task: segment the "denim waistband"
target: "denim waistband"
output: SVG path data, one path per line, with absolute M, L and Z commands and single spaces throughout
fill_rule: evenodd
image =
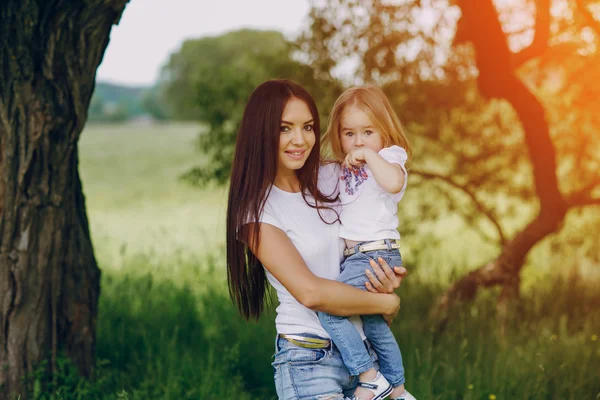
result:
M 358 243 L 351 247 L 356 251 L 354 252 L 359 252 L 359 247 L 365 245 L 381 241 L 382 240 L 375 240 L 373 241 L 365 241 Z M 383 240 L 386 246 L 387 244 L 387 250 L 392 250 L 392 249 L 391 245 L 395 243 L 397 239 L 383 239 Z

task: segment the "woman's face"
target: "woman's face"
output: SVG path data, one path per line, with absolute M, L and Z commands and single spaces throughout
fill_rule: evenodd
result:
M 316 139 L 314 131 L 314 122 L 313 117 L 308 107 L 304 101 L 294 97 L 292 97 L 287 103 L 281 118 L 280 129 L 278 166 L 278 173 L 284 173 L 297 170 L 303 167 L 315 143 Z

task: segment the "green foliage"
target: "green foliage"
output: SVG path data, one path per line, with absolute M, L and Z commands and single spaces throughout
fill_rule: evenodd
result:
M 179 52 L 172 55 L 162 74 L 162 79 L 166 96 L 173 105 L 173 111 L 178 118 L 201 121 L 208 126 L 208 132 L 199 136 L 199 149 L 211 159 L 203 166 L 194 168 L 185 175 L 186 180 L 202 185 L 213 180 L 223 184 L 228 179 L 237 131 L 245 105 L 249 96 L 256 86 L 269 79 L 280 78 L 292 79 L 303 85 L 316 99 L 322 115 L 326 114 L 341 90 L 340 84 L 334 79 L 318 79 L 311 68 L 298 60 L 297 48 L 279 32 L 271 31 L 241 30 L 214 37 L 208 37 L 186 41 Z

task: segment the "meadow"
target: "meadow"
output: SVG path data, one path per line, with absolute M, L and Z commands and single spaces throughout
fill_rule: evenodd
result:
M 227 190 L 222 187 L 192 188 L 177 177 L 204 159 L 194 145 L 201 128 L 193 123 L 144 126 L 124 125 L 89 125 L 80 139 L 80 166 L 95 251 L 102 275 L 97 337 L 97 373 L 93 382 L 81 380 L 66 361 L 61 362 L 61 373 L 43 393 L 36 385 L 35 399 L 275 399 L 271 362 L 275 334 L 272 310 L 258 322 L 244 322 L 228 299 L 224 266 L 224 220 Z M 495 315 L 496 290 L 484 291 L 473 304 L 462 306 L 443 332 L 426 315 L 453 277 L 493 256 L 498 249 L 484 243 L 450 215 L 427 228 L 437 236 L 436 241 L 425 231 L 405 239 L 404 255 L 410 274 L 401 287 L 402 310 L 392 326 L 402 350 L 407 373 L 407 388 L 420 399 L 512 399 L 600 399 L 600 299 L 598 265 L 578 264 L 575 249 L 556 249 L 541 245 L 530 255 L 524 277 L 522 305 L 513 312 L 505 334 L 500 336 Z M 406 196 L 407 207 L 419 199 Z

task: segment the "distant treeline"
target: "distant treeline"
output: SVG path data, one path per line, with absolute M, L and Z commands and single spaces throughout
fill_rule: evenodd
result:
M 101 82 L 97 82 L 88 112 L 88 120 L 91 122 L 122 122 L 136 119 L 145 120 L 165 120 L 170 118 L 168 110 L 162 103 L 158 95 L 158 90 L 156 87 L 130 86 L 125 86 L 114 84 Z

